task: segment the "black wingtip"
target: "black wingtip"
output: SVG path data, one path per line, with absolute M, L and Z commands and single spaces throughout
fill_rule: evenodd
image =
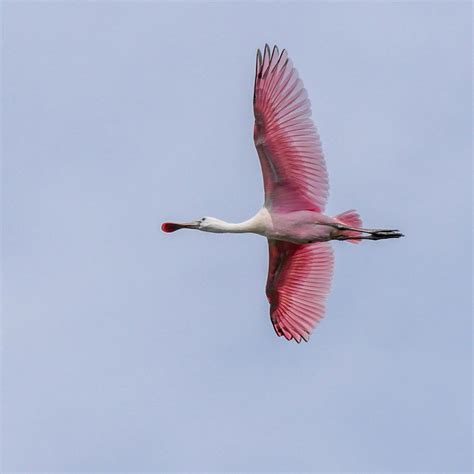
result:
M 264 50 L 264 57 L 266 56 L 270 57 L 270 48 L 268 44 L 266 42 Z

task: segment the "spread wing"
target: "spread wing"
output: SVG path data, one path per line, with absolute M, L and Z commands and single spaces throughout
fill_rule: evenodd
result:
M 284 49 L 280 54 L 277 47 L 270 54 L 270 48 L 266 44 L 263 57 L 259 49 L 257 53 L 254 93 L 254 113 L 255 117 L 254 140 L 262 169 L 265 193 L 265 207 L 272 209 L 285 211 L 304 210 L 312 210 L 323 212 L 328 194 L 328 178 L 319 136 L 311 118 L 311 106 L 304 86 Z
M 325 300 L 330 288 L 333 266 L 333 255 L 331 245 L 327 242 L 308 244 L 296 244 L 288 242 L 273 240 L 269 240 L 269 269 L 266 290 L 267 297 L 270 303 L 270 309 L 271 321 L 278 336 L 284 336 L 287 340 L 295 339 L 298 343 L 303 339 L 307 341 L 312 330 L 318 321 L 324 316 L 325 306 Z

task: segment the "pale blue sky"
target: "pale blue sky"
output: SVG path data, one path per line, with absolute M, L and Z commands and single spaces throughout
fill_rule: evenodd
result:
M 248 471 L 471 472 L 471 163 L 471 8 L 469 2 L 377 3 L 236 3 L 70 2 L 8 2 L 3 5 L 3 454 L 3 470 L 29 472 Z M 289 343 L 276 337 L 270 324 L 264 290 L 267 267 L 267 243 L 259 236 L 187 232 L 165 235 L 158 228 L 163 220 L 214 216 L 236 221 L 250 217 L 263 202 L 260 170 L 252 140 L 252 93 L 255 50 L 266 42 L 287 48 L 309 92 L 327 160 L 331 189 L 327 212 L 333 215 L 354 206 L 369 227 L 397 227 L 407 234 L 404 240 L 351 244 L 335 242 L 336 268 L 326 316 L 308 344 Z

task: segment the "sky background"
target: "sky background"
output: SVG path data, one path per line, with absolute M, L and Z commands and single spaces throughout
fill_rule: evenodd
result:
M 193 471 L 416 471 L 471 472 L 471 453 L 471 6 L 468 2 L 379 3 L 213 3 L 91 2 L 3 3 L 3 297 L 2 346 L 3 470 L 28 472 Z M 160 233 L 161 221 L 213 216 L 236 222 L 255 214 L 263 201 L 262 178 L 252 139 L 252 94 L 255 50 L 266 42 L 287 48 L 308 90 L 327 161 L 331 187 L 327 212 L 333 215 L 350 208 L 358 209 L 366 226 L 400 228 L 407 238 L 360 244 L 334 243 L 336 266 L 326 315 L 308 344 L 289 343 L 273 334 L 264 291 L 267 269 L 267 243 L 255 235 L 216 235 L 194 232 Z

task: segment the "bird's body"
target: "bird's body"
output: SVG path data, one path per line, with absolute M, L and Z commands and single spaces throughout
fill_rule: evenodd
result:
M 334 239 L 338 233 L 343 233 L 335 227 L 338 223 L 337 219 L 325 215 L 315 211 L 303 210 L 301 211 L 294 211 L 289 213 L 279 212 L 275 212 L 271 214 L 271 225 L 266 234 L 267 238 L 286 241 L 298 244 L 303 244 L 328 241 Z
M 281 240 L 299 244 L 329 241 L 329 240 L 336 239 L 338 235 L 344 235 L 344 231 L 338 230 L 336 226 L 342 223 L 335 218 L 314 211 L 307 210 L 288 212 L 270 212 L 266 207 L 262 207 L 255 216 L 248 220 L 238 224 L 234 224 L 212 218 L 206 218 L 201 224 L 200 230 L 209 232 L 222 233 L 253 233 L 261 235 L 274 240 Z
M 271 320 L 277 335 L 298 341 L 307 340 L 315 324 L 323 317 L 325 300 L 330 288 L 333 265 L 333 255 L 330 240 L 342 240 L 357 243 L 364 239 L 375 240 L 402 237 L 398 230 L 364 229 L 357 211 L 350 210 L 333 217 L 323 214 L 328 193 L 328 178 L 319 137 L 312 121 L 310 103 L 305 89 L 285 50 L 280 54 L 276 45 L 272 53 L 266 44 L 263 56 L 258 50 L 257 55 L 254 95 L 254 140 L 262 170 L 265 193 L 264 205 L 256 215 L 244 222 L 235 224 L 209 217 L 186 223 L 163 223 L 162 231 L 171 232 L 183 228 L 188 228 L 217 233 L 253 233 L 267 237 L 269 248 L 269 267 L 266 292 L 270 305 Z

